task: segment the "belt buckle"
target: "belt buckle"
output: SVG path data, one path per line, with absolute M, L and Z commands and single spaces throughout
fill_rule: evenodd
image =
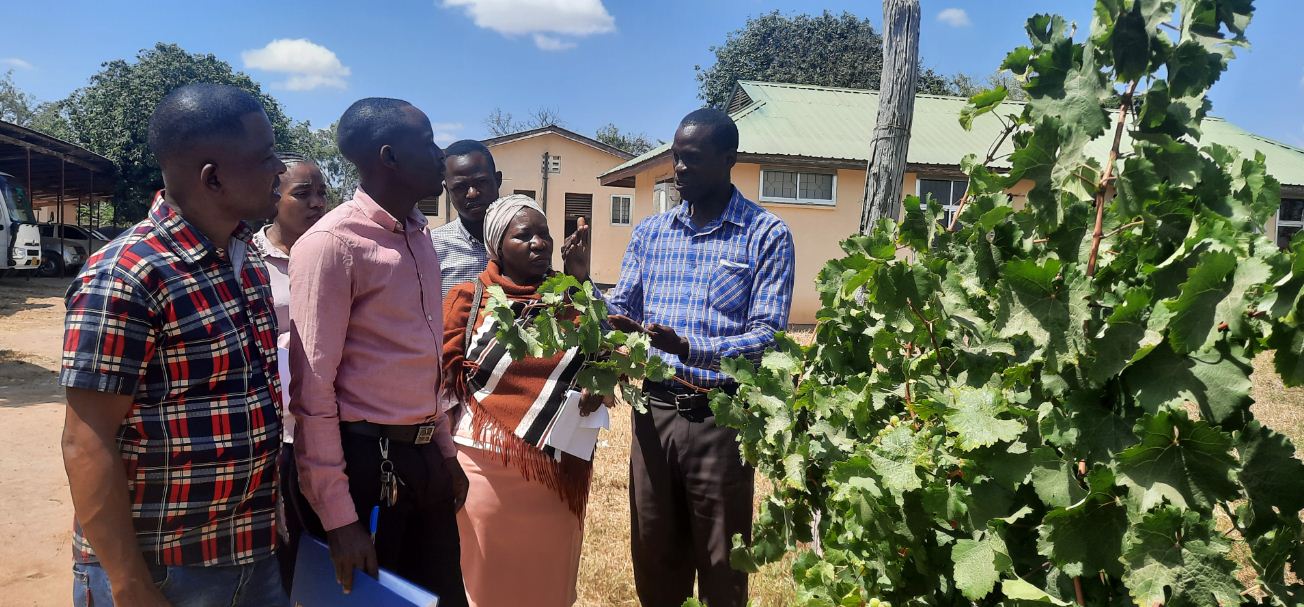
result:
M 685 413 L 693 411 L 696 407 L 691 402 L 696 398 L 697 394 L 677 394 L 673 396 L 677 413 Z
M 432 441 L 435 429 L 435 425 L 419 425 L 414 443 L 414 444 L 419 445 L 430 443 Z

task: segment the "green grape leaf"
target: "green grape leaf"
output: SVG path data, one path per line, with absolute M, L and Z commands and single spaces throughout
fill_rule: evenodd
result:
M 953 390 L 950 395 L 951 405 L 944 415 L 948 428 L 957 434 L 957 448 L 967 451 L 992 445 L 996 443 L 1014 441 L 1025 429 L 1025 425 L 1017 420 L 997 418 L 1006 410 L 1005 402 L 999 391 L 991 388 L 978 388 L 962 387 Z
M 1164 501 L 1180 509 L 1197 508 L 1210 511 L 1216 502 L 1235 499 L 1238 494 L 1236 479 L 1236 460 L 1231 451 L 1231 440 L 1206 422 L 1189 420 L 1183 411 L 1161 411 L 1155 415 L 1147 415 L 1137 424 L 1136 431 L 1142 437 L 1141 442 L 1123 451 L 1118 458 L 1118 478 L 1139 502 L 1139 507 L 1143 512 L 1157 507 Z
M 1125 509 L 1112 499 L 1094 499 L 1077 504 L 1070 508 L 1052 510 L 1044 517 L 1037 550 L 1069 576 L 1089 576 L 1101 571 L 1113 576 L 1121 575 L 1123 569 L 1119 560 L 1123 550 L 1123 537 L 1128 525 Z
M 1166 590 L 1183 598 L 1182 604 L 1210 607 L 1240 604 L 1241 586 L 1234 574 L 1236 566 L 1227 556 L 1227 546 L 1213 527 L 1213 521 L 1189 510 L 1184 513 L 1172 508 L 1163 508 L 1146 514 L 1129 530 L 1125 540 L 1126 547 L 1124 558 L 1127 566 L 1123 578 L 1137 605 L 1165 604 L 1169 600 Z
M 1009 570 L 1012 563 L 1004 543 L 998 535 L 990 532 L 982 533 L 979 539 L 959 539 L 952 550 L 951 557 L 954 566 L 955 584 L 969 600 L 978 600 L 990 594 L 1000 577 L 1001 572 Z

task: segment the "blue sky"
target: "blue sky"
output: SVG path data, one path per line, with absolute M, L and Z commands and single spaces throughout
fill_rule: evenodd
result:
M 58 0 L 7 5 L 0 45 L 0 70 L 12 68 L 17 85 L 43 100 L 59 99 L 86 82 L 104 61 L 129 57 L 159 41 L 174 42 L 192 52 L 212 53 L 254 77 L 281 101 L 290 117 L 325 127 L 356 98 L 376 95 L 406 98 L 425 110 L 438 126 L 440 140 L 487 136 L 483 119 L 495 106 L 520 117 L 540 105 L 559 109 L 567 127 L 588 135 L 607 122 L 660 139 L 669 138 L 679 117 L 699 106 L 693 66 L 712 63 L 710 48 L 752 16 L 777 9 L 785 13 L 848 10 L 882 23 L 879 3 L 834 0 L 818 4 L 789 0 L 397 0 L 368 7 L 339 0 L 258 2 L 236 0 L 208 3 L 144 0 L 130 3 Z M 1249 34 L 1254 48 L 1242 52 L 1213 91 L 1214 113 L 1257 133 L 1304 148 L 1304 37 L 1298 33 L 1304 5 L 1293 0 L 1261 0 Z M 1058 12 L 1089 28 L 1090 0 L 922 0 L 921 55 L 926 65 L 944 73 L 961 72 L 981 76 L 992 72 L 1008 50 L 1024 42 L 1023 21 L 1034 12 Z

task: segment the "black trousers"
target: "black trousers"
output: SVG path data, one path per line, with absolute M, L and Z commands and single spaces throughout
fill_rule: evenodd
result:
M 278 539 L 277 554 L 283 585 L 288 597 L 292 591 L 293 575 L 298 552 L 299 540 L 304 528 L 304 510 L 310 510 L 310 506 L 300 492 L 293 443 L 283 443 L 278 459 L 279 488 L 278 501 Z
M 733 569 L 729 563 L 732 535 L 739 534 L 750 541 L 754 490 L 754 470 L 741 460 L 734 430 L 716 426 L 709 409 L 686 414 L 656 406 L 668 404 L 654 396 L 648 414 L 634 413 L 630 473 L 631 536 L 632 560 L 638 597 L 643 607 L 679 607 L 692 594 L 695 575 L 700 597 L 709 607 L 744 607 L 747 602 L 747 574 Z
M 394 506 L 379 503 L 381 458 L 379 439 L 357 435 L 341 429 L 341 438 L 350 492 L 360 521 L 365 525 L 369 523 L 373 507 L 380 504 L 375 547 L 380 566 L 438 595 L 440 607 L 458 607 L 468 605 L 460 565 L 460 543 L 451 482 L 442 454 L 434 443 L 418 445 L 389 441 L 389 460 L 393 462 L 395 475 L 402 480 Z M 307 530 L 320 532 L 321 526 L 314 515 L 305 523 Z

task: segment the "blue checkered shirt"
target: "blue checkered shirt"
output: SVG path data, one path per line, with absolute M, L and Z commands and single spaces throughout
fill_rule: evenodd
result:
M 444 297 L 456 285 L 473 281 L 486 269 L 488 262 L 488 252 L 483 242 L 474 238 L 463 225 L 459 218 L 430 231 L 431 236 L 440 264 L 442 285 Z
M 683 359 L 658 350 L 657 354 L 675 367 L 678 377 L 703 387 L 718 386 L 731 380 L 717 369 L 721 359 L 743 355 L 755 361 L 773 344 L 774 332 L 786 329 L 794 287 L 794 246 L 790 231 L 782 220 L 735 191 L 722 216 L 698 230 L 690 219 L 688 202 L 642 221 L 634 231 L 622 263 L 619 282 L 607 295 L 609 311 L 627 316 L 641 323 L 657 323 L 669 326 L 689 341 L 689 354 Z

